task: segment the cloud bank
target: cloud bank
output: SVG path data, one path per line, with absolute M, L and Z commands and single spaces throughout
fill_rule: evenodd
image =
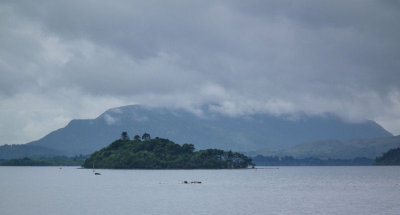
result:
M 395 134 L 400 134 L 400 16 L 400 4 L 395 1 L 198 1 L 76 1 L 41 1 L 1 1 L 0 6 L 0 144 L 24 143 L 36 139 L 64 125 L 73 118 L 93 118 L 109 108 L 129 104 L 141 104 L 184 108 L 196 113 L 201 112 L 201 107 L 207 106 L 210 110 L 234 116 L 251 113 L 262 112 L 278 115 L 302 113 L 311 114 L 335 113 L 349 120 L 373 119 Z

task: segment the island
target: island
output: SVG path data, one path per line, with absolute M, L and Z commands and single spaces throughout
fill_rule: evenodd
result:
M 252 159 L 238 152 L 226 151 L 218 149 L 210 149 L 195 151 L 194 144 L 187 144 L 179 145 L 167 139 L 157 137 L 152 139 L 148 133 L 143 134 L 141 139 L 137 134 L 132 141 L 127 136 L 126 132 L 123 132 L 121 138 L 115 141 L 106 147 L 98 151 L 93 153 L 90 157 L 86 159 L 82 166 L 86 168 L 119 169 L 228 169 L 247 168 L 254 165 Z

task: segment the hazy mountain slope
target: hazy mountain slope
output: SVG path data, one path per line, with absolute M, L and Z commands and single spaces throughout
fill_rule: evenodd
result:
M 47 148 L 48 147 L 37 146 L 29 144 L 24 144 L 22 145 L 6 145 L 0 146 L 0 159 L 12 159 L 19 158 L 36 156 L 43 155 L 59 155 L 63 154 L 53 149 Z
M 286 155 L 290 155 L 298 158 L 311 157 L 325 158 L 344 159 L 352 159 L 358 157 L 363 157 L 375 159 L 376 157 L 381 155 L 391 149 L 400 147 L 400 136 L 395 136 L 393 137 L 379 138 L 359 140 L 355 140 L 344 142 L 336 140 L 324 141 L 319 141 L 302 144 L 293 147 L 293 148 L 283 151 L 282 154 Z
M 282 117 L 276 117 L 264 114 L 260 114 L 237 118 L 230 117 L 205 111 L 204 117 L 200 117 L 183 110 L 173 110 L 161 108 L 147 108 L 137 105 L 110 109 L 95 119 L 79 120 L 73 120 L 64 128 L 55 131 L 37 141 L 28 144 L 32 145 L 43 146 L 61 151 L 69 155 L 84 154 L 91 153 L 107 145 L 114 140 L 118 138 L 122 131 L 127 131 L 131 137 L 136 134 L 150 133 L 153 137 L 158 136 L 176 140 L 178 144 L 193 143 L 197 149 L 212 148 L 218 148 L 245 152 L 268 148 L 273 149 L 286 149 L 298 144 L 323 139 L 336 139 L 344 141 L 352 139 L 383 137 L 393 136 L 372 120 L 361 123 L 353 123 L 345 122 L 337 117 L 330 115 L 315 117 L 302 116 L 297 120 L 286 119 Z
M 376 158 L 375 163 L 375 165 L 400 165 L 400 148 L 395 148 L 386 152 L 381 156 Z

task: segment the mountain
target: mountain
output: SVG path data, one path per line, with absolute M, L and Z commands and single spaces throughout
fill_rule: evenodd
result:
M 400 136 L 392 136 L 394 137 L 378 138 L 368 139 L 364 139 L 345 141 L 334 140 L 316 141 L 297 145 L 289 149 L 281 151 L 274 154 L 278 154 L 281 156 L 292 156 L 297 158 L 301 158 L 314 157 L 325 159 L 353 159 L 357 157 L 363 157 L 367 158 L 374 159 L 390 149 L 400 147 Z M 260 154 L 269 155 L 267 154 L 271 152 L 261 152 Z
M 381 137 L 389 137 L 393 136 L 374 121 L 369 121 L 354 123 L 345 121 L 331 114 L 327 114 L 323 116 L 299 116 L 296 120 L 284 115 L 279 117 L 266 114 L 256 114 L 239 117 L 232 117 L 205 110 L 203 115 L 199 116 L 181 109 L 151 108 L 138 105 L 131 105 L 108 110 L 95 119 L 85 119 L 73 120 L 65 127 L 52 132 L 41 139 L 28 143 L 28 145 L 44 147 L 61 152 L 67 155 L 89 154 L 104 147 L 119 137 L 122 131 L 126 131 L 132 136 L 136 134 L 150 133 L 154 137 L 158 136 L 173 139 L 179 144 L 188 143 L 196 145 L 198 149 L 215 148 L 245 152 L 256 151 L 261 149 L 280 150 L 287 149 L 296 145 L 317 140 L 336 139 L 340 141 L 347 141 L 353 139 L 361 139 Z

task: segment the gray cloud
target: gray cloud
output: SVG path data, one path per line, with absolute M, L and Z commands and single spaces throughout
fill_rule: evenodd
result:
M 95 1 L 44 1 L 3 1 L 0 5 L 0 124 L 0 143 L 21 143 L 35 139 L 65 124 L 72 118 L 90 118 L 113 106 L 137 103 L 161 106 L 183 107 L 197 113 L 202 105 L 209 105 L 210 109 L 232 115 L 260 112 L 279 114 L 303 112 L 310 114 L 333 112 L 350 120 L 371 119 L 376 120 L 395 134 L 400 134 L 400 41 L 400 7 L 396 1 L 205 1 L 198 2 L 166 1 Z

